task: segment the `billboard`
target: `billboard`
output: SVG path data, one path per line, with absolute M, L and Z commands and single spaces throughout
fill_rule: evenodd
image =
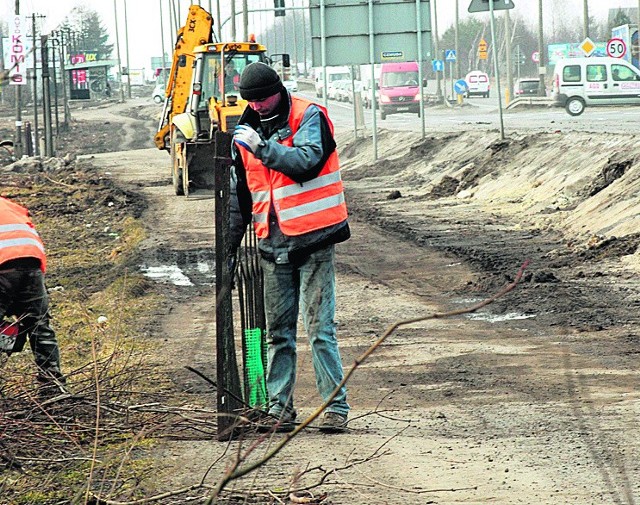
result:
M 322 66 L 322 27 L 324 26 L 326 66 L 356 65 L 370 63 L 370 41 L 373 36 L 373 47 L 374 63 L 381 63 L 385 61 L 418 61 L 418 40 L 420 41 L 423 60 L 432 60 L 430 1 L 377 0 L 373 2 L 366 2 L 350 0 L 310 0 L 310 17 L 312 41 L 312 66 Z M 372 26 L 368 23 L 371 8 Z M 324 10 L 324 19 L 321 18 L 321 10 Z M 418 37 L 418 24 L 421 32 Z M 321 1 L 324 9 L 320 8 Z
M 558 60 L 563 59 L 572 58 L 585 57 L 585 54 L 580 47 L 581 42 L 577 43 L 548 44 L 548 63 L 550 66 L 554 66 Z M 606 42 L 594 42 L 596 47 L 590 57 L 603 56 L 607 56 L 606 46 Z

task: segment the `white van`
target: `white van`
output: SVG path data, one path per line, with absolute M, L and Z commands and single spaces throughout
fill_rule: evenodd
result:
M 478 70 L 476 70 L 468 73 L 465 78 L 468 89 L 466 94 L 467 98 L 476 95 L 482 96 L 489 99 L 490 93 L 490 83 L 488 74 Z
M 575 116 L 581 115 L 586 106 L 615 105 L 640 105 L 640 72 L 633 66 L 622 59 L 606 57 L 560 59 L 555 65 L 553 81 L 553 97 L 555 105 L 564 107 L 570 115 Z

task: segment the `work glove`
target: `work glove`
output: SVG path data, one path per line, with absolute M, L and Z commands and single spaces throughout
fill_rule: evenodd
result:
M 250 151 L 254 155 L 258 148 L 265 145 L 264 141 L 254 129 L 247 125 L 236 125 L 234 132 L 234 142 Z

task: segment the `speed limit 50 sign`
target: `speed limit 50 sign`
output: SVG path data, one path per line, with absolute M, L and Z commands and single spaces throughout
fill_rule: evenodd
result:
M 619 38 L 612 38 L 607 42 L 606 51 L 608 56 L 616 58 L 622 58 L 626 55 L 627 48 L 626 44 L 623 39 Z

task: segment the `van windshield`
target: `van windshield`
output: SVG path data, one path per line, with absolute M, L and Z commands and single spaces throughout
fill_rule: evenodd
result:
M 418 71 L 407 71 L 405 72 L 386 72 L 382 74 L 382 87 L 418 86 Z
M 347 72 L 343 73 L 338 73 L 328 74 L 328 80 L 329 82 L 333 82 L 339 80 L 350 80 L 350 74 Z

